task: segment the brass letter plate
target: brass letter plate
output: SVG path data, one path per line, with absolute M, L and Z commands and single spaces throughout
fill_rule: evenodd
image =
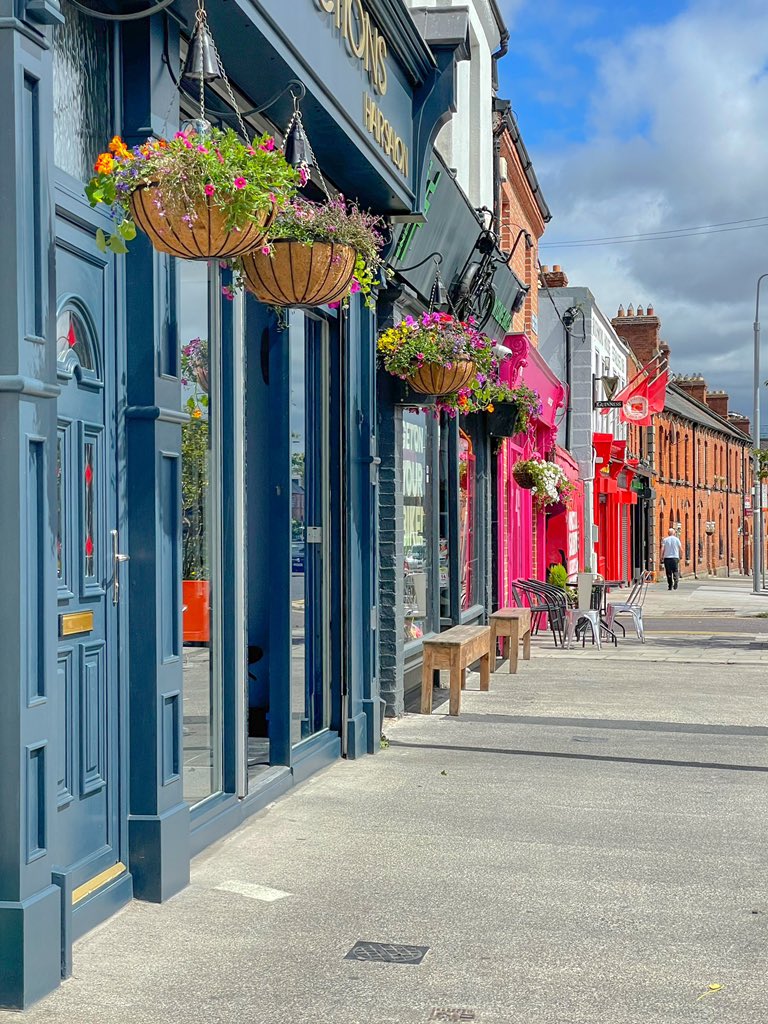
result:
M 59 615 L 60 635 L 62 637 L 82 633 L 92 632 L 94 625 L 94 615 L 93 611 L 67 613 Z

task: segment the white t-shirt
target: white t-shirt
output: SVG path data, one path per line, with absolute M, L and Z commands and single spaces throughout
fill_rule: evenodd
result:
M 682 549 L 679 538 L 675 535 L 667 535 L 662 542 L 662 558 L 674 558 L 678 559 L 681 557 Z

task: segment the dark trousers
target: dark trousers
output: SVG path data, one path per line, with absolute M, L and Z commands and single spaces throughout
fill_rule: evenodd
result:
M 673 585 L 676 586 L 679 579 L 679 559 L 675 558 L 664 558 L 664 565 L 669 589 L 673 589 Z

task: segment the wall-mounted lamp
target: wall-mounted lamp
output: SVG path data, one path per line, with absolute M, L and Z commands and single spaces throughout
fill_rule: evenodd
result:
M 532 235 L 525 229 L 521 228 L 507 257 L 507 263 L 509 264 L 522 237 L 525 239 L 525 246 L 527 250 L 532 249 L 534 244 Z

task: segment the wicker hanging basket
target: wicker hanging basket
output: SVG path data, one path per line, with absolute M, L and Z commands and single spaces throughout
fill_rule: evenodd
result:
M 242 255 L 261 244 L 276 214 L 275 207 L 258 212 L 258 219 L 239 230 L 228 228 L 226 213 L 209 198 L 201 199 L 191 226 L 184 222 L 182 213 L 168 210 L 161 211 L 154 203 L 160 192 L 156 186 L 148 185 L 137 189 L 130 195 L 131 211 L 136 225 L 148 236 L 155 250 L 180 258 L 194 260 L 221 259 Z
M 439 396 L 453 394 L 470 383 L 476 372 L 475 363 L 468 359 L 459 359 L 449 367 L 436 364 L 425 363 L 405 379 L 413 390 L 421 394 Z
M 529 468 L 522 463 L 517 463 L 513 468 L 512 472 L 514 479 L 519 486 L 525 489 L 531 490 L 536 488 L 536 482 Z
M 258 250 L 249 253 L 242 258 L 242 271 L 246 286 L 261 302 L 282 307 L 315 307 L 342 300 L 349 292 L 355 269 L 357 254 L 355 249 L 347 245 L 316 241 L 309 245 L 288 238 L 271 241 L 271 255 Z

